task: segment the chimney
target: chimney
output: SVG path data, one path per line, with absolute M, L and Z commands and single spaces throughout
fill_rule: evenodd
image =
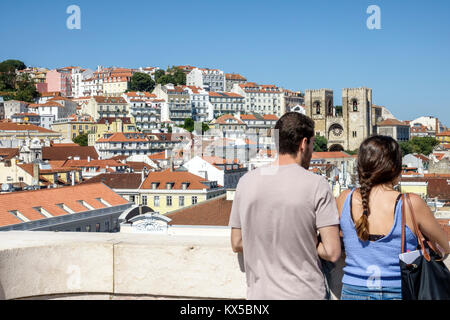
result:
M 436 123 L 435 134 L 436 136 L 439 132 L 439 123 L 438 118 L 435 118 Z
M 143 169 L 141 172 L 141 185 L 145 179 L 145 174 Z
M 88 163 L 89 161 L 90 163 L 91 158 L 89 155 L 87 158 Z

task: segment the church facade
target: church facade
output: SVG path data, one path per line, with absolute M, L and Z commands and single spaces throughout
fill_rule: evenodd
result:
M 326 138 L 328 142 L 328 149 L 331 151 L 354 150 L 358 148 L 363 140 L 372 134 L 375 126 L 374 119 L 372 115 L 373 110 L 372 103 L 372 89 L 362 87 L 360 88 L 346 88 L 342 89 L 342 108 L 338 109 L 334 106 L 333 99 L 333 90 L 327 89 L 305 90 L 305 104 L 306 114 L 314 120 L 315 124 L 315 133 Z

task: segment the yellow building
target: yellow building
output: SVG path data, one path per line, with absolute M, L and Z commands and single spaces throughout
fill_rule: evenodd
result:
M 24 184 L 29 186 L 38 184 L 38 164 L 20 164 L 18 159 L 13 158 L 11 159 L 6 159 L 0 162 L 0 184 L 11 184 L 13 185 Z
M 29 140 L 30 139 L 37 138 L 41 140 L 62 140 L 61 133 L 46 129 L 42 127 L 31 124 L 20 123 L 6 122 L 0 122 L 0 140 L 7 141 Z
M 93 124 L 91 132 L 88 136 L 88 146 L 94 146 L 96 141 L 101 138 L 102 138 L 105 133 L 116 133 L 121 132 L 125 133 L 132 132 L 137 132 L 135 121 L 134 123 L 134 118 L 126 117 L 128 118 L 104 118 L 100 119 L 97 123 Z
M 443 132 L 436 134 L 436 139 L 442 143 L 450 143 L 450 131 L 446 131 L 444 132 Z
M 137 204 L 145 205 L 151 208 L 156 212 L 161 214 L 165 214 L 181 208 L 190 206 L 218 196 L 225 193 L 225 189 L 217 185 L 217 181 L 208 181 L 199 176 L 190 173 L 186 171 L 172 171 L 169 169 L 159 172 L 150 172 L 139 189 L 139 195 L 129 199 Z
M 52 129 L 53 131 L 61 133 L 62 137 L 68 140 L 72 140 L 77 136 L 81 134 L 90 133 L 93 131 L 93 126 L 95 126 L 95 122 L 91 121 L 85 118 L 78 117 L 76 118 L 69 118 L 65 119 L 55 120 L 52 125 Z
M 422 199 L 426 199 L 428 195 L 428 183 L 425 179 L 418 177 L 412 178 L 414 177 L 408 178 L 402 177 L 402 178 L 399 184 L 400 190 L 398 190 L 402 193 L 414 193 L 420 195 Z

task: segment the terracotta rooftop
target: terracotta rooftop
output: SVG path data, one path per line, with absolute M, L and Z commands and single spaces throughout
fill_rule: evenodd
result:
M 0 122 L 0 131 L 36 131 L 40 133 L 57 133 L 53 131 L 42 127 L 31 124 L 14 123 L 10 122 Z
M 94 167 L 95 168 L 118 167 L 126 167 L 127 165 L 120 162 L 116 160 L 108 159 L 95 159 L 90 161 L 86 160 L 68 160 L 60 161 L 62 160 L 49 161 L 49 164 L 53 167 L 51 168 L 73 167 L 80 168 L 78 167 L 86 168 L 90 168 Z
M 127 104 L 126 100 L 122 97 L 113 97 L 97 96 L 93 96 L 94 100 L 98 103 L 105 104 L 105 103 L 112 104 Z
M 174 183 L 172 189 L 182 189 L 182 183 L 186 182 L 188 183 L 187 190 L 200 190 L 209 188 L 205 184 L 201 183 L 208 181 L 199 176 L 193 174 L 186 171 L 171 171 L 168 169 L 164 171 L 154 172 L 150 172 L 141 187 L 141 189 L 152 189 L 152 182 L 158 182 L 159 184 L 157 187 L 159 190 L 167 188 L 165 183 Z
M 141 173 L 104 173 L 93 177 L 89 179 L 82 183 L 83 184 L 103 183 L 109 187 L 113 189 L 138 189 L 142 182 Z
M 408 124 L 398 120 L 394 119 L 387 119 L 377 123 L 377 126 L 409 126 Z
M 226 76 L 226 80 L 232 80 L 247 81 L 247 79 L 241 75 L 239 74 L 234 74 L 226 73 L 225 76 Z
M 69 156 L 73 158 L 78 156 L 81 160 L 85 160 L 89 157 L 92 159 L 98 159 L 98 154 L 94 146 L 60 146 L 54 145 L 50 147 L 42 147 L 42 160 L 67 160 Z
M 131 133 L 123 134 L 125 133 L 119 132 L 118 133 L 114 133 L 110 136 L 106 138 L 101 138 L 96 142 L 147 142 L 149 141 L 145 138 L 141 138 L 141 133 L 135 133 L 138 134 L 136 138 L 133 137 Z
M 221 226 L 228 226 L 232 205 L 232 201 L 226 199 L 226 195 L 222 195 L 206 201 L 176 211 L 165 215 L 172 220 L 167 224 L 172 225 L 198 225 Z
M 37 207 L 41 207 L 53 216 L 60 216 L 70 214 L 57 205 L 62 203 L 75 212 L 82 212 L 90 210 L 77 201 L 83 200 L 95 209 L 105 208 L 106 206 L 95 198 L 100 198 L 104 200 L 112 206 L 127 204 L 129 202 L 101 183 L 93 183 L 91 184 L 64 187 L 60 188 L 44 189 L 32 191 L 14 192 L 4 194 L 0 194 L 0 226 L 6 226 L 25 222 L 9 211 L 17 211 L 26 218 L 30 220 L 37 220 L 46 219 L 45 216 L 33 208 Z
M 19 155 L 19 149 L 17 148 L 0 148 L 0 157 L 4 159 L 4 160 L 8 160 L 14 157 Z
M 450 131 L 446 131 L 436 134 L 436 136 L 450 136 Z
M 210 91 L 209 94 L 210 97 L 222 97 L 239 98 L 244 98 L 244 97 L 236 93 L 230 92 L 218 92 Z
M 238 119 L 234 117 L 230 114 L 225 114 L 216 119 L 211 122 L 211 124 L 229 124 L 225 121 L 230 119 L 232 120 L 238 124 L 245 124 L 245 123 Z

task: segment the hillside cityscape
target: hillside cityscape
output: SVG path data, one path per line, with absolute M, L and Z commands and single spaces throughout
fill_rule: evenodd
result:
M 124 68 L 98 66 L 96 70 L 75 66 L 52 69 L 29 66 L 18 60 L 5 60 L 0 65 L 0 231 L 14 230 L 84 232 L 157 233 L 162 234 L 192 233 L 221 234 L 226 233 L 235 187 L 245 173 L 274 161 L 277 155 L 274 139 L 276 121 L 287 112 L 300 112 L 314 119 L 316 135 L 314 151 L 309 170 L 326 178 L 335 196 L 344 190 L 358 186 L 356 164 L 358 147 L 365 138 L 374 134 L 391 136 L 401 144 L 403 155 L 403 171 L 398 190 L 419 194 L 428 204 L 445 230 L 449 232 L 450 204 L 450 131 L 436 116 L 424 115 L 416 119 L 397 119 L 387 106 L 376 105 L 377 93 L 366 87 L 342 88 L 342 101 L 333 101 L 333 90 L 322 88 L 309 89 L 283 88 L 272 83 L 262 84 L 237 73 L 227 73 L 223 70 L 185 65 L 174 66 L 164 69 L 157 67 Z

